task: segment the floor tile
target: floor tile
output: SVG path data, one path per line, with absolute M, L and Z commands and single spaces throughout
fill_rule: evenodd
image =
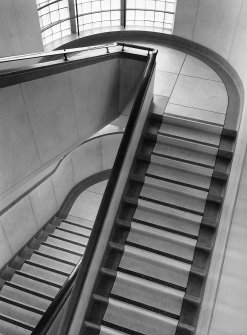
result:
M 103 196 L 108 180 L 104 180 L 104 181 L 98 183 L 94 185 L 87 189 L 87 191 L 93 192 L 95 193 L 102 194 Z
M 206 79 L 213 80 L 220 82 L 222 82 L 220 78 L 214 70 L 204 63 L 198 59 L 192 56 L 188 55 L 187 55 L 184 63 L 181 70 L 180 74 Z
M 155 79 L 154 90 L 154 94 L 165 96 L 170 96 L 171 94 L 177 78 L 177 74 L 175 74 L 158 70 L 156 70 Z
M 169 98 L 169 97 L 162 96 L 154 94 L 153 101 L 153 113 L 160 115 L 163 115 L 164 112 L 168 102 Z
M 87 191 L 84 191 L 77 199 L 74 204 L 69 214 L 92 221 L 96 220 L 95 219 L 99 208 L 101 202 L 102 196 L 103 195 Z
M 220 113 L 225 114 L 227 109 L 228 99 L 227 93 L 224 85 L 218 82 L 180 75 L 177 81 L 169 101 L 171 103 L 185 106 L 190 107 L 197 108 Z
M 158 50 L 158 52 L 156 64 L 156 68 L 163 71 L 175 73 L 179 73 L 183 64 L 186 54 L 180 51 L 163 46 L 155 46 Z

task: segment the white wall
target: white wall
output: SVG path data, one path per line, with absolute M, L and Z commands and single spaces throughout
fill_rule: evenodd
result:
M 0 217 L 0 269 L 10 260 L 59 209 L 71 189 L 82 180 L 96 173 L 112 168 L 120 142 L 123 134 L 109 134 L 99 138 L 95 138 L 73 150 L 61 163 L 55 173 L 47 179 L 7 211 Z
M 0 0 L 0 57 L 43 51 L 43 46 L 36 3 L 36 0 Z M 30 64 L 30 61 L 26 61 L 18 63 L 16 62 L 5 66 L 0 65 L 0 69 L 8 67 L 15 67 L 18 65 Z
M 133 70 L 133 60 L 126 60 L 121 67 L 119 59 L 113 59 L 108 61 L 47 77 L 0 89 L 0 183 L 0 202 L 4 199 L 6 194 L 16 185 L 50 164 L 56 159 L 73 148 L 96 132 L 118 115 L 120 111 L 119 106 L 119 99 L 121 99 L 121 104 L 125 105 L 129 96 L 119 96 L 119 85 L 124 81 L 120 79 L 120 72 L 124 79 L 126 74 L 125 68 L 132 68 L 132 88 L 137 85 L 140 73 L 144 66 L 143 61 L 136 71 Z

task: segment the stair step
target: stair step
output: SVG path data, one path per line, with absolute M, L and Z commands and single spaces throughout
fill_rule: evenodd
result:
M 29 326 L 30 325 L 23 324 L 12 318 L 10 319 L 6 317 L 0 315 L 0 334 L 5 335 L 31 335 L 33 327 Z M 26 326 L 28 328 L 23 328 Z
M 72 242 L 73 243 L 77 243 L 86 246 L 88 242 L 88 237 L 84 237 L 79 235 L 62 230 L 61 231 L 58 227 L 51 236 L 54 236 L 65 239 Z
M 69 265 L 67 264 L 62 261 L 58 261 L 50 258 L 48 257 L 43 257 L 42 255 L 34 253 L 30 259 L 30 261 L 40 265 L 43 266 L 50 268 L 52 270 L 57 270 L 66 273 L 70 274 L 73 271 L 74 267 L 75 266 Z
M 203 213 L 207 196 L 207 192 L 199 190 L 193 188 L 164 181 L 149 177 L 145 177 L 145 181 L 140 195 L 145 198 L 161 202 L 167 204 L 199 213 Z
M 178 316 L 180 313 L 184 295 L 184 292 L 163 285 L 144 279 L 136 277 L 132 275 L 127 274 L 117 271 L 117 276 L 111 293 L 137 302 L 138 303 L 146 305 L 168 313 L 173 314 Z
M 39 277 L 45 280 L 51 281 L 51 282 L 56 284 L 62 286 L 67 279 L 67 276 L 63 275 L 47 270 L 31 265 L 24 263 L 23 267 L 22 267 L 21 271 L 30 275 Z
M 217 125 L 223 126 L 224 124 L 225 119 L 225 115 L 220 113 L 210 111 L 202 110 L 190 107 L 187 107 L 179 105 L 173 104 L 169 104 L 166 110 L 164 115 L 166 116 L 181 117 L 184 119 L 188 119 L 190 121 L 197 121 Z
M 92 231 L 87 228 L 82 227 L 77 225 L 70 224 L 66 222 L 62 221 L 59 227 L 60 228 L 64 229 L 68 231 L 70 231 L 74 233 L 76 233 L 87 236 L 89 237 L 91 233 L 91 232 Z
M 38 281 L 19 275 L 20 274 L 15 274 L 12 279 L 11 282 L 24 287 L 26 288 L 30 288 L 35 291 L 39 293 L 47 295 L 53 297 L 55 297 L 59 290 L 59 289 L 53 286 L 46 284 L 43 283 L 37 280 Z
M 209 189 L 211 178 L 213 171 L 213 169 L 203 167 L 183 162 L 175 161 L 175 160 L 163 157 L 152 155 L 151 158 L 151 162 L 148 167 L 147 174 L 174 181 L 175 182 L 189 185 L 205 189 Z
M 157 204 L 156 203 L 139 199 L 137 208 L 134 215 L 134 219 L 140 220 L 149 223 L 153 224 L 158 227 L 170 229 L 179 232 L 195 236 L 198 236 L 202 216 L 197 215 L 191 213 Z
M 166 316 L 161 315 L 151 311 L 138 307 L 132 305 L 128 303 L 122 302 L 115 299 L 110 298 L 109 301 L 106 312 L 104 316 L 104 320 L 113 324 L 126 328 L 126 324 L 129 330 L 140 333 L 146 335 L 160 335 L 160 331 L 162 328 L 162 335 L 171 335 L 175 334 L 176 329 L 178 321 Z
M 174 285 L 185 288 L 187 284 L 189 273 L 191 266 L 188 264 L 172 259 L 168 257 L 155 254 L 151 252 L 147 251 L 131 246 L 125 245 L 123 255 L 119 267 L 125 269 L 139 273 Z
M 12 318 L 29 325 L 33 327 L 35 327 L 39 320 L 41 319 L 42 315 L 20 307 L 10 303 L 8 303 L 4 301 L 0 301 L 0 314 L 1 314 L 9 318 Z
M 1 291 L 0 295 L 6 298 L 16 300 L 19 302 L 44 311 L 47 309 L 51 302 L 50 300 L 44 299 L 35 295 L 26 292 L 21 290 L 21 286 L 19 290 L 15 288 L 7 285 L 5 285 Z
M 86 228 L 92 229 L 94 224 L 94 223 L 95 222 L 91 221 L 81 218 L 71 215 L 68 215 L 66 219 L 64 220 L 63 221 L 76 224 Z
M 182 128 L 188 128 L 191 130 L 199 130 L 203 132 L 207 132 L 210 133 L 220 136 L 222 132 L 222 126 L 215 124 L 211 123 L 211 124 L 206 122 L 202 120 L 198 120 L 190 118 L 190 119 L 185 117 L 168 114 L 164 114 L 163 117 L 163 121 L 162 126 L 167 124 L 179 126 Z
M 194 251 L 196 243 L 196 240 L 183 236 L 141 224 L 140 223 L 132 222 L 130 231 L 128 236 L 127 241 L 140 245 L 141 247 L 145 247 L 165 253 L 191 261 L 193 260 Z
M 53 256 L 62 260 L 64 260 L 68 262 L 70 262 L 76 265 L 79 261 L 82 258 L 69 252 L 67 252 L 54 248 L 42 244 L 39 249 L 38 251 L 43 253 L 47 255 Z
M 47 243 L 55 247 L 57 247 L 56 246 L 66 250 L 70 251 L 83 255 L 85 251 L 85 247 L 84 246 L 80 246 L 63 240 L 56 238 L 52 236 L 49 236 L 46 242 Z
M 156 144 L 154 148 L 153 153 L 176 159 L 195 164 L 210 167 L 214 167 L 217 153 L 218 149 L 213 147 L 187 141 L 186 140 L 178 139 L 163 135 L 158 135 Z
M 118 331 L 114 329 L 112 329 L 103 325 L 101 325 L 99 335 L 127 335 L 129 334 L 119 331 Z

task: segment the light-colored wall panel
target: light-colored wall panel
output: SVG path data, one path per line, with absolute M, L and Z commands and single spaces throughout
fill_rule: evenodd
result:
M 38 228 L 29 197 L 27 196 L 12 207 L 6 212 L 1 216 L 2 227 L 3 227 L 13 255 L 29 241 L 34 235 L 37 232 Z
M 229 61 L 233 66 L 238 73 L 243 82 L 243 83 L 246 89 L 247 87 L 247 56 L 246 58 L 247 52 L 247 38 L 246 40 L 247 32 L 247 1 L 243 0 L 242 7 L 237 26 L 230 54 Z
M 121 112 L 119 105 L 119 91 L 120 69 L 120 58 L 104 62 L 100 67 L 100 73 L 99 77 L 101 82 L 101 92 L 102 100 L 101 98 L 102 104 L 101 109 L 104 114 L 105 118 L 105 122 L 109 122 Z
M 72 163 L 70 155 L 69 155 L 62 161 L 59 167 L 56 172 L 52 175 L 52 182 L 53 182 L 56 199 L 57 204 L 58 208 L 59 209 L 69 192 L 73 187 L 74 185 L 74 179 L 73 174 Z
M 76 114 L 76 118 L 78 123 L 78 129 L 80 138 L 85 138 L 92 135 L 93 131 L 97 131 L 106 122 L 119 114 L 118 100 L 119 92 L 119 59 L 115 59 L 74 70 L 70 72 L 70 76 L 72 85 L 72 89 Z
M 145 63 L 139 61 L 126 59 L 122 58 L 124 59 L 120 59 L 120 78 L 119 101 L 119 110 L 122 111 L 127 105 L 131 98 L 132 98 L 138 87 L 138 82 L 139 84 L 145 67 Z
M 115 160 L 118 149 L 123 135 L 121 134 L 117 134 L 115 135 L 105 136 L 101 138 L 102 161 L 102 170 L 111 169 Z
M 242 0 L 225 0 L 221 1 L 209 0 L 201 0 L 199 3 L 198 12 L 195 27 L 194 36 L 193 40 L 208 47 L 221 55 L 226 58 L 228 58 L 234 35 L 237 23 L 241 8 Z
M 0 121 L 0 194 L 41 166 L 31 127 L 26 110 L 25 104 L 22 95 L 19 85 L 15 85 L 0 90 L 0 107 L 1 105 Z
M 10 260 L 13 255 L 12 253 L 8 242 L 4 231 L 2 227 L 1 222 L 0 223 L 0 256 L 1 254 L 0 261 L 0 268 L 1 268 Z
M 15 12 L 16 21 L 18 28 L 18 33 L 20 37 L 20 40 L 22 48 L 22 53 L 27 53 L 43 51 L 43 44 L 42 40 L 37 8 L 36 1 L 32 0 L 11 0 L 14 6 Z M 4 2 L 10 2 L 9 1 Z
M 58 155 L 70 147 L 78 140 L 77 129 L 71 86 L 68 73 L 63 73 L 32 81 L 21 84 L 31 123 L 42 163 L 45 163 Z
M 177 3 L 174 28 L 173 34 L 178 36 L 189 39 L 193 39 L 194 30 L 199 0 L 177 0 Z
M 100 140 L 101 139 L 97 138 L 84 144 L 80 146 L 71 153 L 72 164 L 73 166 L 74 179 L 75 185 L 85 178 L 89 176 L 102 170 L 101 155 L 101 147 Z
M 54 189 L 51 177 L 47 179 L 30 193 L 29 194 L 30 199 L 38 227 L 41 228 L 57 211 L 57 206 Z

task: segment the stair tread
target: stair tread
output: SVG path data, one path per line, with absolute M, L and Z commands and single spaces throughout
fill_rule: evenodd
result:
M 19 289 L 14 288 L 7 285 L 5 285 L 2 289 L 0 295 L 6 298 L 12 299 L 24 304 L 28 305 L 46 312 L 46 310 L 52 301 L 36 296 L 21 290 L 21 288 Z
M 149 177 L 145 177 L 144 184 L 140 195 L 143 197 L 159 201 L 176 206 L 183 208 L 201 213 L 204 211 L 205 203 L 207 196 L 207 192 L 196 189 L 189 187 L 168 182 Z
M 130 231 L 128 235 L 127 241 L 140 245 L 140 246 L 149 248 L 178 257 L 186 259 L 192 262 L 196 243 L 196 240 L 183 236 L 165 231 L 138 223 L 132 221 Z
M 48 255 L 50 255 L 60 259 L 63 260 L 77 264 L 81 257 L 68 252 L 63 251 L 55 248 L 49 247 L 48 245 L 44 245 L 42 244 L 38 250 L 38 251 Z
M 59 229 L 55 229 L 55 230 L 52 235 L 53 236 L 55 236 L 66 239 L 69 241 L 77 243 L 84 245 L 87 245 L 88 241 L 88 238 L 65 231 Z
M 207 126 L 204 126 L 204 129 L 198 129 L 190 127 L 186 127 L 175 124 L 171 124 L 167 122 L 163 122 L 159 130 L 159 133 L 162 134 L 174 136 L 188 140 L 195 141 L 199 143 L 204 143 L 210 145 L 218 146 L 220 141 L 220 134 L 217 134 L 206 131 Z
M 196 173 L 192 171 L 188 171 L 179 168 L 174 165 L 174 166 L 160 165 L 161 162 L 155 163 L 152 161 L 149 166 L 147 172 L 147 174 L 152 176 L 153 177 L 162 178 L 168 180 L 174 181 L 176 183 L 180 183 L 184 185 L 190 185 L 191 187 L 195 187 L 203 189 L 209 189 L 211 180 L 211 176 L 207 176 L 199 174 L 200 173 L 196 174 Z
M 162 135 L 158 135 L 156 144 L 154 148 L 153 153 L 171 157 L 175 159 L 182 160 L 195 164 L 199 164 L 211 167 L 214 167 L 216 158 L 217 150 L 216 148 L 211 147 L 189 142 L 184 140 L 173 138 L 166 136 Z
M 99 335 L 127 335 L 129 334 L 119 331 L 114 330 L 116 329 L 112 329 L 108 327 L 101 325 L 101 326 L 100 330 Z
M 60 228 L 62 228 L 70 231 L 76 233 L 84 235 L 89 237 L 91 233 L 91 230 L 90 230 L 86 228 L 70 224 L 66 222 L 62 221 L 59 227 Z
M 74 266 L 66 264 L 66 263 L 54 260 L 50 258 L 41 256 L 42 255 L 36 254 L 35 253 L 31 256 L 30 261 L 40 265 L 43 266 L 49 267 L 52 271 L 53 269 L 64 272 L 69 274 L 70 273 L 73 271 L 74 267 Z
M 139 199 L 138 201 L 138 205 L 135 212 L 134 217 L 136 219 L 154 224 L 158 226 L 174 230 L 180 232 L 197 236 L 198 234 L 202 217 L 198 215 L 173 208 L 160 205 L 150 201 Z
M 160 335 L 160 329 L 162 329 L 162 335 L 171 335 L 175 334 L 176 329 L 178 321 L 169 317 L 158 314 L 133 305 L 110 298 L 109 301 L 106 312 L 104 316 L 104 321 L 106 321 L 126 328 L 126 325 L 128 325 L 128 329 L 134 331 L 147 335 L 153 334 L 154 335 Z
M 57 273 L 40 268 L 24 263 L 23 267 L 22 267 L 21 271 L 31 275 L 39 277 L 45 280 L 48 280 L 54 283 L 59 285 L 63 285 L 66 280 L 67 280 L 67 276 L 62 275 Z
M 10 318 L 13 318 L 19 321 L 34 327 L 38 322 L 41 319 L 42 315 L 20 307 L 14 305 L 3 301 L 0 301 L 0 314 L 1 314 Z
M 132 275 L 126 274 L 118 271 L 116 279 L 113 286 L 112 293 L 119 296 L 132 300 L 145 305 L 150 306 L 174 315 L 179 315 L 181 308 L 184 296 L 184 292 L 163 285 L 144 279 L 136 277 Z
M 77 224 L 83 227 L 88 227 L 86 228 L 92 229 L 94 224 L 94 222 L 89 220 L 84 219 L 79 217 L 74 216 L 70 214 L 69 214 L 65 220 L 62 221 L 66 221 Z
M 151 252 L 134 247 L 125 245 L 123 255 L 119 267 L 139 273 L 151 277 L 168 282 L 181 287 L 186 287 L 189 273 L 191 266 L 185 263 L 169 258 L 165 256 L 158 255 Z
M 207 132 L 218 135 L 221 135 L 222 131 L 222 125 L 216 124 L 212 122 L 213 123 L 208 123 L 207 120 L 191 118 L 192 117 L 189 118 L 185 116 L 174 115 L 170 114 L 164 114 L 163 117 L 163 122 L 162 127 L 164 124 L 168 124 L 177 125 L 184 128 L 195 129 L 200 130 L 204 132 Z M 210 115 L 212 118 L 212 113 Z
M 53 297 L 55 297 L 59 290 L 59 289 L 55 287 L 38 281 L 16 274 L 14 274 L 13 279 L 12 277 L 11 282 L 22 286 L 26 288 L 30 288 L 35 291 L 39 293 L 47 295 Z
M 31 330 L 23 328 L 15 324 L 1 319 L 1 315 L 0 317 L 0 334 L 5 335 L 3 334 L 16 335 L 29 335 L 33 332 Z M 12 319 L 14 322 L 13 318 Z
M 85 251 L 85 247 L 74 244 L 63 240 L 57 239 L 51 236 L 50 235 L 46 241 L 46 242 L 54 246 L 57 246 L 61 248 L 65 249 L 69 251 L 75 252 L 80 254 L 83 255 Z

